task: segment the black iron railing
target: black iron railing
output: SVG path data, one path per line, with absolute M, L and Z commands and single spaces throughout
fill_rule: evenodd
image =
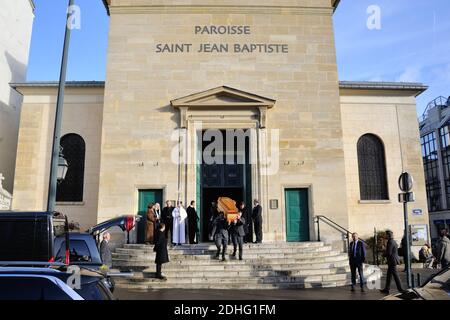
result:
M 315 222 L 317 225 L 317 241 L 321 241 L 320 232 L 320 223 L 321 221 L 326 224 L 332 227 L 339 232 L 345 236 L 347 244 L 346 249 L 347 253 L 348 252 L 350 244 L 350 239 L 353 232 L 345 228 L 327 217 L 322 215 L 318 215 L 316 216 L 315 217 Z M 360 239 L 365 245 L 367 245 L 367 244 L 364 240 Z

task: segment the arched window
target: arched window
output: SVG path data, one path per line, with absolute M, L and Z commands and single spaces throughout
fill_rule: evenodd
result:
M 84 172 L 85 162 L 85 142 L 82 137 L 76 134 L 68 134 L 61 137 L 60 143 L 64 157 L 68 163 L 68 170 L 65 178 L 57 187 L 56 201 L 61 202 L 79 202 L 83 201 Z
M 389 200 L 388 194 L 387 179 L 386 171 L 385 154 L 383 143 L 380 138 L 372 134 L 364 134 L 359 140 L 357 144 L 357 150 L 359 171 L 360 193 L 361 200 Z

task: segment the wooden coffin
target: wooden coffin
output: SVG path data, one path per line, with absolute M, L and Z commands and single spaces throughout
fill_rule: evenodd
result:
M 220 197 L 217 202 L 218 210 L 219 212 L 223 212 L 228 222 L 230 223 L 237 219 L 238 213 L 238 209 L 236 206 L 236 201 L 233 200 L 227 197 Z

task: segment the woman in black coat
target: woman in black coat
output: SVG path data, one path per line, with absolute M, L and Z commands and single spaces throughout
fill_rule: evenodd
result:
M 165 229 L 165 224 L 161 223 L 158 228 L 156 236 L 156 240 L 154 248 L 154 252 L 156 252 L 155 262 L 156 264 L 156 273 L 157 278 L 164 280 L 166 280 L 166 277 L 162 274 L 161 269 L 162 271 L 162 264 L 170 262 L 169 261 L 169 257 L 167 247 L 167 240 L 164 233 Z

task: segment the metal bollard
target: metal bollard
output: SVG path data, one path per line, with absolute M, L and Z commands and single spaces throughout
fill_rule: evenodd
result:
M 421 276 L 418 272 L 417 277 L 417 286 L 420 287 L 421 287 Z

